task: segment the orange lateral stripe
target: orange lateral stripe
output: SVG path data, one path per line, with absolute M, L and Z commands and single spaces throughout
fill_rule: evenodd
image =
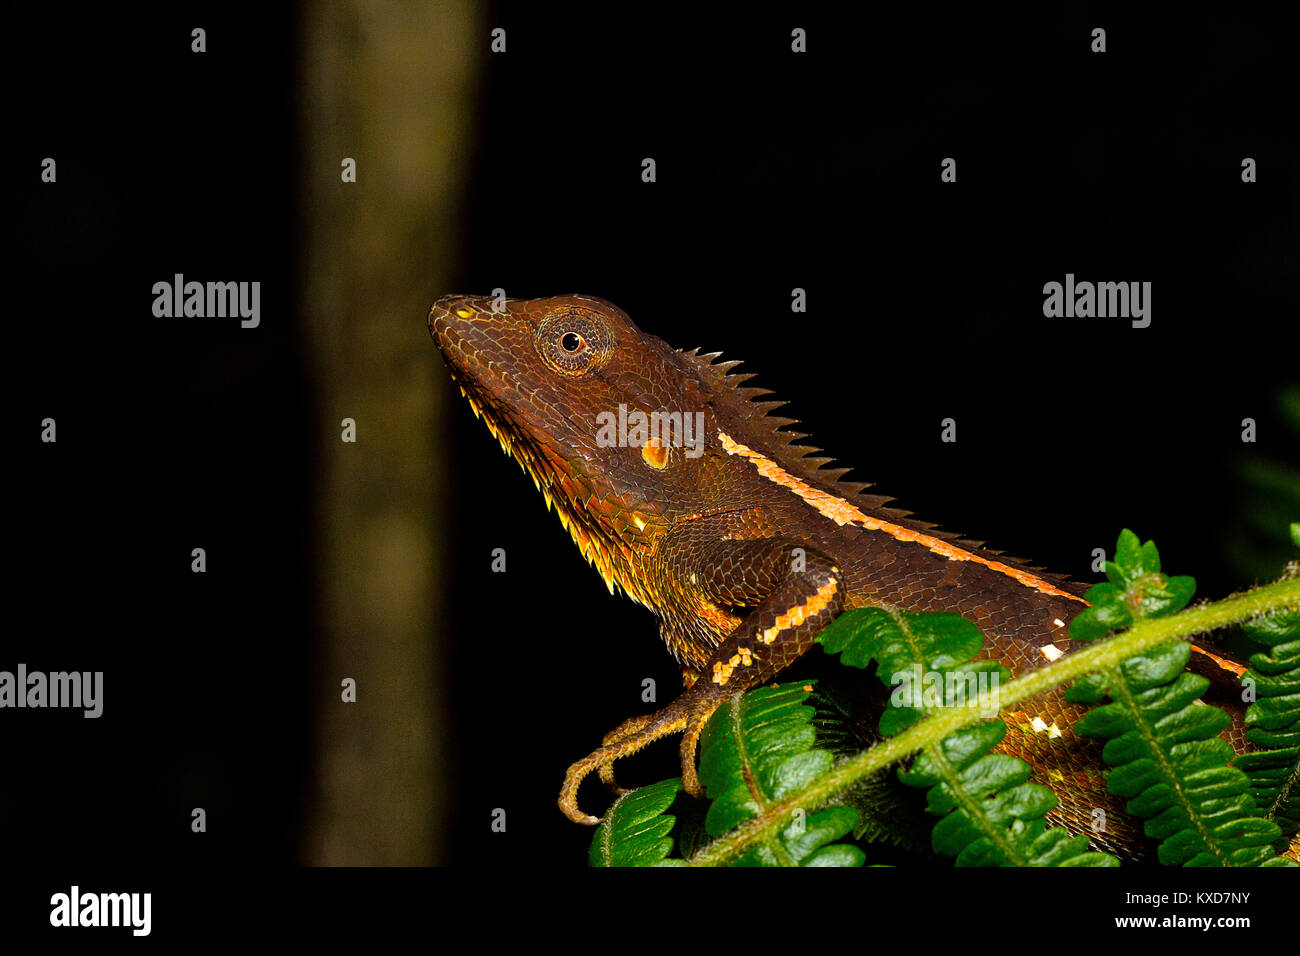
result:
M 867 515 L 847 501 L 813 487 L 788 473 L 767 457 L 735 441 L 725 433 L 719 432 L 718 437 L 728 455 L 739 455 L 752 461 L 760 475 L 792 491 L 822 514 L 840 525 L 853 524 L 869 530 L 883 531 L 898 540 L 921 544 L 932 552 L 954 561 L 973 561 L 1012 578 L 1021 584 L 1044 593 L 1067 598 L 1088 605 L 1083 598 L 1055 587 L 1047 581 L 1025 570 L 980 556 L 960 548 L 945 540 Z
M 1232 673 L 1240 678 L 1246 671 L 1247 667 L 1235 663 L 1202 648 L 1193 643 L 1191 645 L 1191 651 L 1203 654 L 1216 663 L 1219 667 Z

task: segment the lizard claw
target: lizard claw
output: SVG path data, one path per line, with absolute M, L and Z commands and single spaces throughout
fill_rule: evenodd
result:
M 618 746 L 601 748 L 582 760 L 575 763 L 568 768 L 561 790 L 558 805 L 566 817 L 573 822 L 585 825 L 597 825 L 601 819 L 581 811 L 577 803 L 577 792 L 582 780 L 594 770 L 598 770 L 603 780 L 607 773 L 612 781 L 612 772 L 608 769 L 617 755 Z

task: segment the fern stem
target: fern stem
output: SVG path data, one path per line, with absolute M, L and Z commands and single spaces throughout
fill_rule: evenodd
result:
M 1127 631 L 1063 657 L 999 687 L 998 699 L 1001 710 L 1089 673 L 1116 668 L 1124 660 L 1174 639 L 1183 639 L 1232 625 L 1284 607 L 1300 607 L 1300 578 L 1269 584 L 1210 604 L 1188 609 L 1169 617 L 1141 620 Z M 934 746 L 955 731 L 984 719 L 979 707 L 959 707 L 932 714 L 906 730 L 841 763 L 815 781 L 728 834 L 705 846 L 687 861 L 691 866 L 722 866 L 745 852 L 752 845 L 769 839 L 782 828 L 796 809 L 811 813 L 866 776 L 872 775 L 913 753 Z
M 750 772 L 753 762 L 747 748 L 747 741 L 740 715 L 740 695 L 736 695 L 732 700 L 729 710 L 732 723 L 732 732 L 734 736 L 746 785 L 751 795 L 760 809 L 759 816 L 761 817 L 770 812 L 772 805 L 766 794 L 761 791 Z M 763 842 L 771 851 L 782 867 L 791 867 L 797 865 L 789 855 L 774 831 Z

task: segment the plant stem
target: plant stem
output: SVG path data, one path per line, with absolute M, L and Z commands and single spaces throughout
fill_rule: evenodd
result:
M 1094 644 L 1026 674 L 999 688 L 998 702 L 1001 710 L 1092 672 L 1116 667 L 1124 660 L 1174 639 L 1185 639 L 1246 620 L 1283 607 L 1300 607 L 1300 578 L 1273 583 L 1228 598 L 1167 617 L 1140 621 L 1128 631 Z M 789 820 L 791 814 L 799 807 L 810 813 L 862 778 L 875 773 L 920 750 L 936 745 L 951 733 L 984 719 L 977 707 L 957 707 L 928 717 L 901 733 L 849 759 L 778 804 L 698 851 L 687 863 L 694 866 L 721 866 L 741 855 L 754 843 L 769 839 Z

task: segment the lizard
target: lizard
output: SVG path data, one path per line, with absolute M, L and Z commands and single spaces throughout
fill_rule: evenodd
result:
M 657 616 L 662 639 L 682 669 L 684 692 L 665 708 L 630 718 L 605 736 L 601 746 L 567 770 L 558 801 L 563 814 L 580 824 L 600 822 L 578 806 L 578 787 L 592 772 L 617 793 L 613 763 L 664 737 L 679 734 L 683 788 L 699 798 L 696 750 L 705 722 L 730 696 L 768 682 L 812 647 L 816 635 L 844 610 L 861 607 L 958 613 L 975 623 L 987 638 L 982 657 L 997 659 L 1016 677 L 1072 651 L 1068 623 L 1088 605 L 1081 586 L 927 524 L 842 476 L 848 471 L 796 442 L 807 436 L 786 429 L 797 422 L 772 413 L 785 402 L 762 399 L 769 391 L 742 385 L 752 376 L 718 354 L 678 350 L 639 329 L 624 311 L 604 299 L 583 295 L 514 300 L 449 294 L 437 300 L 428 314 L 427 327 L 460 390 L 502 446 L 529 474 L 581 551 L 612 591 L 620 590 Z M 1148 853 L 1140 827 L 1106 789 L 1100 742 L 1073 734 L 1072 725 L 1084 713 L 1057 688 L 1002 714 L 1008 732 L 997 749 L 1022 758 L 1060 797 L 1047 821 L 1088 835 L 1093 845 L 1130 860 Z M 1223 734 L 1239 753 L 1247 749 L 1237 680 L 1245 666 L 1218 650 L 1194 643 L 1193 661 L 1233 720 Z M 636 413 L 675 425 L 668 412 L 704 426 L 695 433 L 610 435 L 611 418 Z M 1100 833 L 1093 828 L 1097 808 L 1107 815 Z

